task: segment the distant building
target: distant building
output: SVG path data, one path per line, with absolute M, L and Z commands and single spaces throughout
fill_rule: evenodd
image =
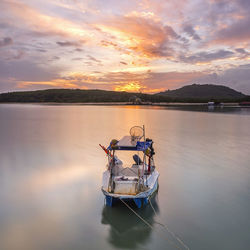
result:
M 138 97 L 136 96 L 132 96 L 131 98 L 130 96 L 129 102 L 133 103 L 131 104 L 137 104 L 135 105 L 142 104 L 142 100 Z
M 242 106 L 250 106 L 250 102 L 248 101 L 242 101 L 244 102 L 240 102 L 239 105 Z

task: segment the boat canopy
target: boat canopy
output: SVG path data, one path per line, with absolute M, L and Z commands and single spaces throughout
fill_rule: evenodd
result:
M 153 141 L 144 141 L 132 140 L 132 137 L 130 136 L 125 136 L 114 145 L 109 145 L 108 150 L 119 150 L 136 151 L 144 151 L 148 149 L 151 146 L 152 142 Z

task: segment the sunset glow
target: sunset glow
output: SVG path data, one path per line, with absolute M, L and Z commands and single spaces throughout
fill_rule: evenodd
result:
M 0 4 L 1 9 L 0 22 L 0 92 L 19 90 L 27 90 L 57 88 L 102 89 L 109 90 L 151 93 L 168 89 L 174 89 L 188 84 L 199 83 L 223 84 L 248 94 L 250 93 L 250 32 L 249 3 L 245 1 L 228 0 L 168 1 L 159 0 L 155 1 L 106 1 L 96 0 L 92 1 L 64 0 L 45 1 L 25 0 L 2 0 Z
M 134 82 L 131 82 L 125 85 L 121 85 L 114 88 L 116 89 L 113 90 L 118 91 L 134 92 L 137 92 L 142 91 L 144 87 L 142 86 L 138 83 Z

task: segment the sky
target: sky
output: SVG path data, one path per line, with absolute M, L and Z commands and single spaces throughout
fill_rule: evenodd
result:
M 151 93 L 174 89 L 190 84 L 217 84 L 227 86 L 250 95 L 250 0 L 177 0 L 171 1 L 161 0 L 33 0 L 0 0 L 0 92 L 19 91 L 55 88 L 97 89 Z

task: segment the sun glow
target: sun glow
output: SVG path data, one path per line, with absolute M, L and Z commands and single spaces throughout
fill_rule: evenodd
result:
M 142 85 L 138 82 L 131 82 L 129 83 L 124 85 L 118 86 L 115 87 L 114 90 L 117 91 L 135 92 L 139 92 L 143 90 L 146 87 Z

